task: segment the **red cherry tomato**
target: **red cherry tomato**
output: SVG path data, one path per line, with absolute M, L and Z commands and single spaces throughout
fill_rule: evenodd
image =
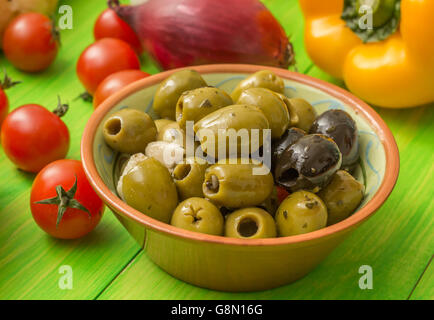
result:
M 285 189 L 279 186 L 277 186 L 277 195 L 279 203 L 279 204 L 283 202 L 289 194 L 289 192 Z
M 9 107 L 9 101 L 7 96 L 4 90 L 5 90 L 21 82 L 14 82 L 10 79 L 6 73 L 5 72 L 4 79 L 0 84 L 0 129 L 2 125 L 2 124 L 8 113 Z
M 123 20 L 118 16 L 114 10 L 108 8 L 102 12 L 96 21 L 94 27 L 94 36 L 95 40 L 106 38 L 116 38 L 122 40 L 126 42 L 140 55 L 143 51 L 141 43 L 138 37 L 132 28 Z
M 53 28 L 52 21 L 47 17 L 38 13 L 26 13 L 18 16 L 8 25 L 4 33 L 3 42 L 3 50 L 7 59 L 18 69 L 29 72 L 36 72 L 41 71 L 49 67 L 53 62 L 57 56 L 59 45 L 59 32 Z
M 1 87 L 0 88 L 0 129 L 2 125 L 2 124 L 8 113 L 9 106 L 8 99 L 5 93 Z
M 106 99 L 114 93 L 118 91 L 129 84 L 146 77 L 150 75 L 149 74 L 139 70 L 125 70 L 113 74 L 109 76 L 101 82 L 96 91 L 93 98 L 93 104 L 95 108 L 99 105 Z
M 125 42 L 118 39 L 108 38 L 104 38 L 89 46 L 81 55 L 77 64 L 77 74 L 81 82 L 89 93 L 93 95 L 95 92 L 99 84 L 108 76 L 119 71 L 131 69 L 140 69 L 140 62 L 134 50 Z
M 50 112 L 42 106 L 34 104 L 21 106 L 9 114 L 4 121 L 1 130 L 1 142 L 6 155 L 17 167 L 25 171 L 36 173 L 49 163 L 55 160 L 62 159 L 65 157 L 69 149 L 70 139 L 68 128 L 60 118 L 66 111 L 67 105 L 61 105 L 55 111 L 55 113 Z
M 33 183 L 31 194 L 30 203 L 31 211 L 34 219 L 41 229 L 54 237 L 64 239 L 73 239 L 81 237 L 87 234 L 95 228 L 99 222 L 103 214 L 104 207 L 103 203 L 92 188 L 85 175 L 81 162 L 76 160 L 59 160 L 49 164 L 39 172 Z

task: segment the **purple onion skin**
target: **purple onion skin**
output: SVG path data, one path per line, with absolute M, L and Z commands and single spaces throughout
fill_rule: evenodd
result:
M 294 62 L 293 49 L 282 27 L 267 8 L 258 0 L 150 0 L 146 3 L 136 6 L 119 6 L 110 1 L 112 7 L 137 33 L 144 47 L 163 69 L 169 69 L 194 65 L 218 63 L 239 63 L 263 65 L 286 68 Z

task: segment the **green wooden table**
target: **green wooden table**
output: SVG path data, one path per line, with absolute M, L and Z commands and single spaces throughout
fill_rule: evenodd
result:
M 85 238 L 74 241 L 62 241 L 51 238 L 39 229 L 32 219 L 29 207 L 29 193 L 34 175 L 17 171 L 0 149 L 0 299 L 434 299 L 434 205 L 433 199 L 434 159 L 434 105 L 426 107 L 400 111 L 377 109 L 393 131 L 401 153 L 401 172 L 395 190 L 381 209 L 357 230 L 309 275 L 294 284 L 263 292 L 234 294 L 211 291 L 195 287 L 174 279 L 154 265 L 108 210 L 97 228 Z M 73 7 L 74 29 L 62 31 L 63 46 L 55 64 L 43 73 L 36 75 L 25 74 L 16 70 L 0 55 L 0 63 L 14 79 L 21 80 L 22 84 L 8 91 L 12 108 L 28 103 L 39 103 L 50 109 L 55 107 L 58 94 L 71 104 L 71 109 L 64 119 L 71 132 L 71 148 L 67 158 L 79 159 L 81 133 L 93 109 L 90 104 L 74 99 L 83 90 L 75 74 L 75 64 L 80 53 L 93 40 L 91 30 L 96 17 L 105 7 L 105 0 L 60 1 Z M 283 25 L 295 46 L 298 71 L 341 85 L 341 82 L 323 73 L 309 60 L 303 45 L 303 20 L 297 0 L 266 0 L 265 3 Z M 373 290 L 359 289 L 359 267 L 367 264 L 373 269 Z M 71 267 L 73 272 L 73 289 L 60 289 L 59 281 L 63 275 L 58 270 L 65 265 Z M 143 69 L 151 73 L 158 72 L 154 65 L 145 59 Z

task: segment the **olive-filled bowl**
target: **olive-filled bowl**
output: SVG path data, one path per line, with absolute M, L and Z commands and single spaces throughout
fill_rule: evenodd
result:
M 197 286 L 224 291 L 252 291 L 268 289 L 290 283 L 306 275 L 313 269 L 354 230 L 358 227 L 382 205 L 392 191 L 398 176 L 399 168 L 399 155 L 396 143 L 389 129 L 377 113 L 365 103 L 344 90 L 328 83 L 297 73 L 282 69 L 249 65 L 206 65 L 189 68 L 199 71 L 208 84 L 222 89 L 230 93 L 242 79 L 253 73 L 263 69 L 272 71 L 283 79 L 285 84 L 285 94 L 289 97 L 302 97 L 311 103 L 319 114 L 329 109 L 341 109 L 347 111 L 356 122 L 359 130 L 360 160 L 354 174 L 357 179 L 365 185 L 364 200 L 354 214 L 341 222 L 313 232 L 289 237 L 262 239 L 238 239 L 191 232 L 156 220 L 134 209 L 121 200 L 116 191 L 116 186 L 120 173 L 120 168 L 126 157 L 115 152 L 105 143 L 103 135 L 103 124 L 110 115 L 125 107 L 137 109 L 148 112 L 155 120 L 156 116 L 152 109 L 152 100 L 160 82 L 178 70 L 163 72 L 138 81 L 123 89 L 108 99 L 96 109 L 88 122 L 83 135 L 81 150 L 84 167 L 91 184 L 117 218 L 153 261 L 165 271 L 177 278 Z

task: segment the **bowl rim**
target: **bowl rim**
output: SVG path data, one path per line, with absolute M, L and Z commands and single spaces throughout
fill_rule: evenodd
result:
M 256 246 L 285 245 L 311 241 L 330 236 L 348 230 L 369 218 L 385 201 L 393 190 L 398 177 L 400 164 L 398 147 L 392 133 L 380 116 L 366 103 L 352 94 L 339 87 L 319 79 L 285 69 L 257 65 L 237 64 L 213 64 L 174 69 L 162 72 L 137 81 L 127 86 L 108 98 L 95 110 L 86 124 L 81 143 L 81 156 L 84 169 L 89 181 L 96 192 L 111 209 L 132 220 L 141 224 L 145 227 L 187 240 L 242 246 Z M 145 88 L 159 83 L 172 74 L 183 69 L 193 69 L 202 74 L 217 73 L 241 73 L 250 74 L 262 70 L 268 70 L 285 79 L 301 83 L 323 91 L 344 103 L 365 119 L 376 133 L 385 150 L 386 166 L 383 180 L 378 190 L 366 205 L 346 219 L 338 223 L 313 232 L 294 236 L 262 239 L 240 239 L 204 234 L 181 229 L 154 219 L 142 213 L 126 204 L 107 187 L 99 175 L 94 161 L 93 146 L 96 130 L 104 117 L 113 107 L 132 94 Z

